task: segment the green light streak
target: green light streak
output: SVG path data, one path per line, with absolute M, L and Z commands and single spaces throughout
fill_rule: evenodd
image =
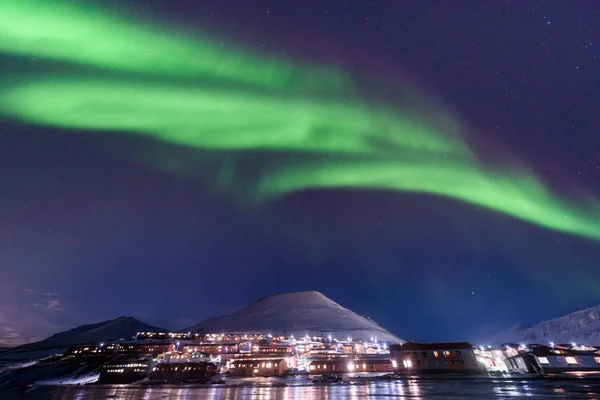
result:
M 380 159 L 366 161 L 327 163 L 275 171 L 264 176 L 258 191 L 260 198 L 268 198 L 299 190 L 313 188 L 347 188 L 384 189 L 433 194 L 452 198 L 504 213 L 512 216 L 547 228 L 596 239 L 600 239 L 600 228 L 597 215 L 576 209 L 561 201 L 550 193 L 534 178 L 525 176 L 515 177 L 500 173 L 487 171 L 467 163 L 424 160 L 413 160 L 409 162 Z
M 433 112 L 424 115 L 367 101 L 360 97 L 347 74 L 333 70 L 314 69 L 224 48 L 210 40 L 186 37 L 139 25 L 96 10 L 92 12 L 74 7 L 65 2 L 22 0 L 0 0 L 0 51 L 28 59 L 32 57 L 93 68 L 83 75 L 51 76 L 26 72 L 3 84 L 0 100 L 0 112 L 29 123 L 65 128 L 140 135 L 185 147 L 218 151 L 267 151 L 281 155 L 280 160 L 257 179 L 247 197 L 263 200 L 304 189 L 337 187 L 390 190 L 433 194 L 448 197 L 493 210 L 548 228 L 600 240 L 600 219 L 598 213 L 573 206 L 553 195 L 534 177 L 524 173 L 510 175 L 482 167 L 472 155 L 468 145 L 451 133 L 456 125 L 448 116 L 448 126 L 436 126 L 428 121 L 439 119 Z M 311 162 L 293 165 L 285 159 L 290 154 L 310 155 Z
M 348 77 L 333 70 L 303 70 L 274 59 L 260 59 L 242 51 L 227 50 L 221 43 L 165 33 L 155 27 L 139 25 L 89 6 L 88 8 L 75 7 L 67 0 L 0 0 L 0 51 L 30 57 L 62 61 L 101 68 L 111 71 L 124 71 L 142 74 L 219 80 L 221 86 L 228 81 L 262 86 L 266 88 L 282 90 L 318 89 L 322 91 L 339 91 L 349 84 Z
M 124 131 L 150 136 L 171 143 L 202 148 L 223 149 L 267 149 L 343 153 L 396 152 L 399 147 L 417 151 L 468 153 L 467 149 L 434 131 L 424 123 L 408 116 L 395 115 L 384 110 L 371 109 L 364 105 L 309 99 L 303 97 L 289 98 L 257 93 L 240 89 L 233 90 L 216 87 L 193 88 L 152 83 L 134 83 L 111 80 L 75 79 L 56 79 L 30 82 L 8 88 L 0 98 L 2 108 L 30 122 L 63 127 Z

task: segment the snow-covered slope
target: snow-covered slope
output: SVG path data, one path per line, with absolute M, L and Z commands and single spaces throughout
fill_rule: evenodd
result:
M 0 353 L 0 359 L 23 358 L 28 358 L 49 356 L 62 351 L 72 345 L 94 343 L 123 338 L 130 338 L 136 335 L 137 332 L 166 332 L 167 330 L 148 325 L 132 317 L 121 317 L 116 319 L 104 321 L 99 323 L 88 325 L 83 325 L 73 329 L 53 335 L 44 340 L 19 346 L 8 351 Z
M 534 343 L 545 344 L 549 342 L 560 343 L 576 343 L 590 345 L 600 345 L 600 305 L 594 307 L 575 312 L 562 317 L 540 323 L 524 329 L 518 329 L 512 328 L 494 338 L 496 342 Z
M 247 307 L 227 316 L 210 318 L 183 331 L 206 333 L 265 333 L 301 336 L 324 336 L 330 334 L 335 337 L 342 338 L 348 337 L 366 339 L 373 337 L 382 342 L 401 343 L 405 341 L 386 330 L 369 318 L 361 316 L 341 306 L 320 293 L 315 291 L 301 292 L 280 294 L 261 298 Z

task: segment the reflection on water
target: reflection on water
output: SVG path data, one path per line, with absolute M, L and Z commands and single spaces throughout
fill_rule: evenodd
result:
M 0 398 L 8 400 L 14 398 L 63 400 L 82 399 L 160 400 L 167 399 L 251 399 L 267 400 L 282 399 L 305 400 L 363 399 L 367 398 L 380 399 L 480 399 L 504 399 L 530 397 L 536 399 L 600 399 L 600 381 L 557 381 L 518 379 L 425 379 L 421 378 L 391 381 L 363 380 L 345 384 L 315 385 L 306 380 L 266 379 L 255 381 L 240 381 L 232 380 L 226 385 L 212 386 L 202 385 L 142 386 L 97 385 L 74 387 L 42 387 L 27 395 L 5 392 L 0 394 Z

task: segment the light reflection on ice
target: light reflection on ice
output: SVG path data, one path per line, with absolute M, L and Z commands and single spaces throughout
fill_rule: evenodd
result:
M 248 399 L 271 400 L 277 399 L 320 400 L 381 398 L 392 398 L 408 400 L 425 399 L 499 399 L 529 397 L 537 399 L 600 398 L 600 381 L 558 381 L 536 380 L 448 379 L 437 378 L 429 379 L 410 379 L 360 381 L 327 385 L 313 385 L 310 381 L 290 379 L 274 379 L 257 382 L 230 380 L 224 385 L 174 385 L 168 386 L 102 385 L 59 387 L 41 387 L 30 395 L 29 399 L 44 399 L 63 400 L 97 398 L 110 398 L 125 400 L 197 399 L 224 400 Z M 0 398 L 5 398 L 0 392 Z

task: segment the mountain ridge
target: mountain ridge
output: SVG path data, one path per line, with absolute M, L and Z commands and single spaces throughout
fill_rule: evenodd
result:
M 495 336 L 494 341 L 535 343 L 546 344 L 550 342 L 559 343 L 576 343 L 592 345 L 600 345 L 600 305 L 595 306 L 576 311 L 560 317 L 544 321 L 531 326 L 525 327 L 515 325 Z
M 138 332 L 148 331 L 159 332 L 168 332 L 168 330 L 149 325 L 133 317 L 122 317 L 103 321 L 98 323 L 81 325 L 72 329 L 54 334 L 40 341 L 24 344 L 1 353 L 0 358 L 8 358 L 36 354 L 53 354 L 62 351 L 70 346 L 84 344 L 93 344 L 110 340 L 117 340 L 121 338 L 131 338 Z

